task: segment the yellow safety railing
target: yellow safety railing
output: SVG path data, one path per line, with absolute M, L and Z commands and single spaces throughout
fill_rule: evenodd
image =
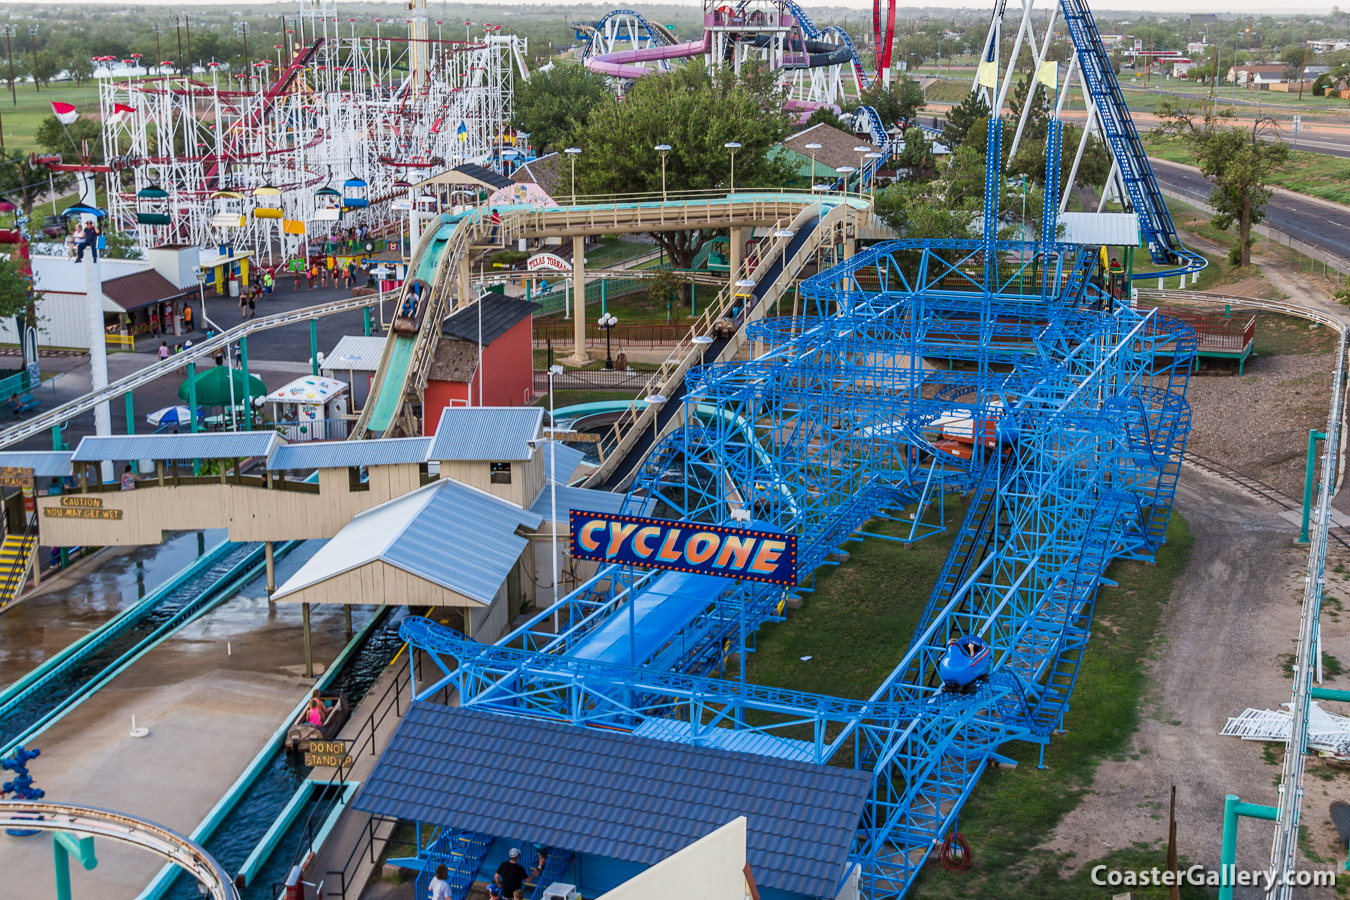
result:
M 134 337 L 130 335 L 116 334 L 105 334 L 105 342 L 106 346 L 131 350 L 135 350 Z

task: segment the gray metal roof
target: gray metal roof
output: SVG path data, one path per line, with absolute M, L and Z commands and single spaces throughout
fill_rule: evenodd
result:
M 276 431 L 220 432 L 119 436 L 85 436 L 73 452 L 74 461 L 89 462 L 109 460 L 141 460 L 207 459 L 269 456 L 275 446 L 284 443 Z
M 1058 220 L 1064 227 L 1060 241 L 1089 245 L 1119 246 L 1132 247 L 1140 244 L 1140 232 L 1138 218 L 1132 213 L 1065 212 L 1059 215 Z
M 544 413 L 541 407 L 450 407 L 442 411 L 429 455 L 430 459 L 452 461 L 518 461 L 530 459 L 532 455 L 530 442 L 540 434 Z
M 617 514 L 622 512 L 626 495 L 608 491 L 559 485 L 556 489 L 557 521 L 566 523 L 570 509 Z M 551 490 L 547 484 L 531 506 L 531 511 L 541 516 L 545 521 L 549 520 L 552 501 Z M 655 508 L 656 502 L 655 498 L 644 499 L 642 510 L 632 509 L 631 515 L 647 515 Z
M 378 368 L 386 341 L 385 337 L 345 335 L 341 338 L 333 349 L 325 357 L 323 371 L 338 373 L 349 371 L 358 372 L 376 372 Z
M 32 468 L 36 478 L 53 478 L 72 475 L 73 470 L 71 461 L 72 453 L 51 451 L 43 452 L 6 451 L 0 453 L 0 467 Z
M 484 492 L 447 479 L 439 481 L 357 515 L 292 576 L 274 595 L 277 599 L 379 560 L 481 603 L 489 605 L 529 541 L 517 533 L 517 528 L 538 529 L 542 517 Z M 352 597 L 350 603 L 371 602 L 371 598 Z
M 564 484 L 581 463 L 585 461 L 585 453 L 575 448 L 558 441 L 548 440 L 540 443 L 537 448 L 537 452 L 541 453 L 548 478 Z M 555 468 L 556 472 L 550 470 L 550 461 Z
M 412 437 L 349 441 L 311 442 L 278 446 L 268 459 L 267 468 L 271 470 L 299 470 L 420 463 L 426 461 L 431 437 Z
M 759 886 L 811 897 L 834 897 L 847 868 L 849 849 L 858 828 L 871 780 L 868 772 L 638 737 L 626 734 L 422 702 L 414 703 L 352 805 L 362 811 L 556 847 L 650 867 L 739 816 L 747 818 L 747 859 Z M 535 748 L 543 752 L 502 753 L 503 747 Z

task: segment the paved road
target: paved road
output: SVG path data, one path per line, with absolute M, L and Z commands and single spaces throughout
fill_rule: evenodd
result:
M 1350 207 L 1302 197 L 1283 191 L 1276 191 L 1267 206 L 1266 223 L 1276 229 L 1344 259 L 1350 260 Z M 1209 193 L 1209 183 L 1196 169 L 1160 160 L 1152 160 L 1155 175 L 1161 184 L 1203 199 Z

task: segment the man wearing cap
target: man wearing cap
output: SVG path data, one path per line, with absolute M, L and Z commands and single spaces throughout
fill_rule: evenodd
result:
M 519 849 L 513 847 L 509 852 L 509 858 L 500 865 L 496 871 L 494 878 L 494 884 L 500 891 L 503 896 L 509 898 L 514 896 L 515 891 L 522 888 L 527 873 L 524 867 L 519 863 L 520 855 Z

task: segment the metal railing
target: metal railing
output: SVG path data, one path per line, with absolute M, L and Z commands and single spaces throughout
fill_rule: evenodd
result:
M 379 294 L 365 297 L 354 297 L 250 320 L 185 349 L 166 360 L 157 361 L 132 374 L 110 383 L 107 387 L 83 395 L 0 432 L 0 448 L 17 443 L 91 410 L 100 403 L 110 401 L 136 388 L 173 373 L 187 364 L 214 355 L 215 351 L 257 331 L 373 306 L 381 300 Z

